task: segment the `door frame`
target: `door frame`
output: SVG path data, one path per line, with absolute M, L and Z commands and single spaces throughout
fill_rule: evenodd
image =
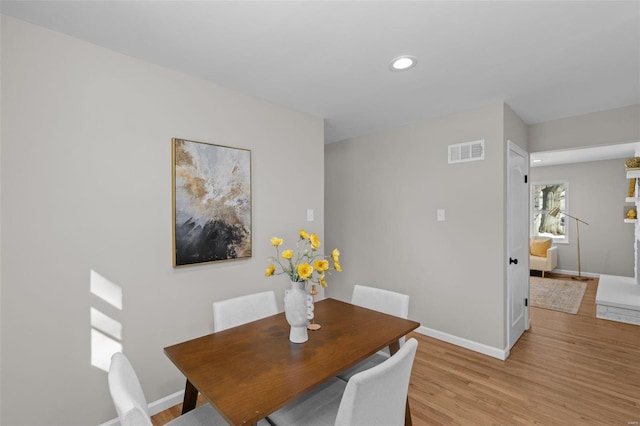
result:
M 523 235 L 527 236 L 527 240 L 522 242 L 528 248 L 530 204 L 530 179 L 528 179 L 530 170 L 529 159 L 529 153 L 518 145 L 507 139 L 507 218 L 506 243 L 507 254 L 506 258 L 508 259 L 512 252 L 511 240 L 512 239 L 510 222 L 512 219 L 509 214 L 510 210 L 510 203 L 514 201 L 510 197 L 511 191 L 512 180 L 511 171 L 511 152 L 523 157 L 525 168 L 524 173 L 527 178 L 523 188 L 525 204 L 522 208 L 525 216 L 523 227 L 525 228 Z M 506 316 L 507 354 L 517 341 L 521 334 L 513 340 L 511 334 L 512 329 L 511 325 L 511 305 L 512 289 L 510 283 L 510 274 L 508 261 L 507 259 L 505 274 L 507 279 Z M 524 294 L 526 299 L 529 300 L 529 282 L 528 278 L 529 270 L 529 259 L 528 250 L 521 261 L 527 272 L 527 278 L 525 281 Z M 529 303 L 524 305 L 524 331 L 530 329 Z

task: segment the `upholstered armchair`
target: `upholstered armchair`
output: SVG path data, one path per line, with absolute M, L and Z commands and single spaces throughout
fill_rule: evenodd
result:
M 530 240 L 530 270 L 537 270 L 542 272 L 542 277 L 544 277 L 545 272 L 551 271 L 557 267 L 558 257 L 557 247 L 552 245 L 552 239 L 545 237 L 532 237 Z

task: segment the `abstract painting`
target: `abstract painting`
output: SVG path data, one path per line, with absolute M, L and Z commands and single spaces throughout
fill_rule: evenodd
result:
M 173 216 L 173 263 L 174 267 L 224 260 L 248 258 L 252 256 L 251 200 L 251 154 L 250 150 L 172 138 L 172 150 L 173 178 L 172 182 Z

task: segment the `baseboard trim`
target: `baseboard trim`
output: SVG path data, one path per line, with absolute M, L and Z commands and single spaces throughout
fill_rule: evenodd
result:
M 149 404 L 149 411 L 150 415 L 154 415 L 167 409 L 183 402 L 184 396 L 184 390 L 181 390 L 153 402 Z
M 500 349 L 453 335 L 429 328 L 427 327 L 421 326 L 415 331 L 421 334 L 440 340 L 477 352 L 505 361 L 511 352 L 507 349 Z
M 159 413 L 167 409 L 183 402 L 184 390 L 179 391 L 159 399 L 153 402 L 148 405 L 148 409 L 151 416 Z M 120 426 L 120 421 L 116 418 L 108 421 L 99 425 L 100 426 Z
M 578 271 L 567 270 L 557 269 L 553 269 L 555 270 L 549 272 L 570 275 L 574 276 L 578 276 Z M 599 278 L 600 274 L 581 271 L 581 276 L 593 278 Z

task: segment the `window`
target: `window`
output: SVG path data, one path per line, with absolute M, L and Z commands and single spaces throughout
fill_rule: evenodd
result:
M 568 183 L 560 181 L 558 182 L 541 182 L 532 184 L 531 219 L 531 236 L 540 236 L 551 237 L 555 243 L 569 243 L 565 217 L 562 213 L 567 209 L 567 201 Z M 550 215 L 549 212 L 556 207 L 560 209 L 560 213 L 555 216 Z

